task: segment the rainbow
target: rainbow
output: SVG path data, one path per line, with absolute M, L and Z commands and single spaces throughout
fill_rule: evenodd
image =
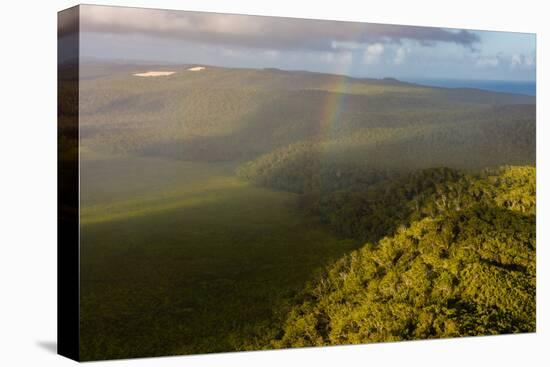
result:
M 337 127 L 342 108 L 342 99 L 344 94 L 348 93 L 349 88 L 348 77 L 345 75 L 331 75 L 328 84 L 322 89 L 327 91 L 326 96 L 320 107 L 320 113 L 318 117 L 318 130 L 316 135 L 322 140 L 330 137 Z
M 314 151 L 318 152 L 318 156 L 316 160 L 317 164 L 310 169 L 320 171 L 323 165 L 322 162 L 326 160 L 328 146 L 326 143 L 330 138 L 334 136 L 335 131 L 339 128 L 340 119 L 343 106 L 343 98 L 345 94 L 349 92 L 349 77 L 344 74 L 336 74 L 334 75 L 327 75 L 327 83 L 320 89 L 326 92 L 324 98 L 319 107 L 319 111 L 316 120 L 313 143 L 317 146 Z M 318 182 L 319 188 L 322 188 L 324 175 L 315 175 L 322 181 Z

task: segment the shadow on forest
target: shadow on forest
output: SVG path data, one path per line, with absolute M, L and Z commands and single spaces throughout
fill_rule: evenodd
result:
M 323 266 L 357 247 L 357 242 L 339 239 L 297 210 L 296 195 L 246 186 L 240 189 L 229 189 L 225 197 L 196 206 L 174 209 L 143 216 L 87 225 L 83 228 L 81 250 L 81 327 L 83 359 L 132 357 L 233 351 L 252 347 L 271 330 L 274 323 L 281 323 L 293 297 L 300 293 L 308 281 L 313 280 Z

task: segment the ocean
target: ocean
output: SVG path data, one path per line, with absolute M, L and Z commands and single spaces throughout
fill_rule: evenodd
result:
M 485 80 L 469 80 L 447 79 L 403 79 L 403 81 L 423 85 L 450 88 L 473 88 L 491 91 L 512 93 L 529 95 L 534 96 L 536 95 L 536 81 L 519 81 Z

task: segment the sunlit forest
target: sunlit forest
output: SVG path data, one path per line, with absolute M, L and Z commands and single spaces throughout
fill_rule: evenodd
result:
M 79 138 L 69 131 L 59 139 L 61 160 L 78 144 L 80 156 L 80 308 L 81 358 L 86 360 L 395 341 L 536 331 L 536 238 L 535 97 L 462 88 L 451 89 L 421 86 L 392 79 L 372 79 L 299 71 L 210 67 L 191 72 L 192 65 L 132 65 L 94 61 L 81 63 L 79 112 L 70 101 L 60 105 L 61 117 L 80 113 Z M 149 70 L 174 71 L 170 76 L 138 77 L 133 74 Z

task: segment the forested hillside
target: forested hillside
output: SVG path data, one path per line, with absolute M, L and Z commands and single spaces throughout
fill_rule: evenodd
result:
M 534 138 L 534 97 L 464 89 L 429 88 L 391 80 L 359 79 L 327 74 L 273 70 L 230 69 L 210 67 L 198 72 L 188 71 L 186 67 L 155 66 L 160 70 L 172 70 L 177 73 L 168 77 L 152 78 L 137 78 L 131 73 L 146 70 L 144 66 L 97 65 L 83 67 L 81 87 L 81 137 L 86 146 L 111 153 L 153 155 L 196 161 L 247 161 L 279 149 L 293 149 L 311 141 L 329 145 L 330 149 L 346 150 L 360 159 L 378 160 L 378 156 L 394 155 L 401 159 L 412 150 L 414 154 L 404 165 L 417 162 L 418 156 L 436 155 L 442 158 L 417 164 L 425 168 L 452 158 L 454 164 L 472 160 L 463 158 L 462 153 L 480 154 L 484 160 L 478 166 L 494 163 L 518 164 L 534 158 L 526 149 Z
M 309 285 L 290 312 L 281 330 L 272 334 L 278 336 L 264 344 L 274 347 L 286 347 L 343 344 L 535 331 L 536 292 L 535 253 L 535 169 L 531 167 L 505 167 L 472 175 L 446 169 L 438 169 L 418 172 L 392 183 L 375 188 L 329 196 L 318 209 L 333 227 L 349 236 L 372 241 L 331 265 L 319 279 Z
M 525 114 L 520 118 L 508 115 L 506 111 L 493 110 L 492 118 L 486 121 L 464 122 L 458 124 L 438 125 L 432 124 L 395 128 L 374 128 L 358 130 L 347 136 L 331 139 L 302 141 L 273 151 L 241 166 L 239 175 L 259 184 L 300 193 L 315 190 L 330 190 L 340 187 L 345 187 L 354 182 L 372 182 L 389 172 L 408 172 L 419 169 L 443 166 L 464 169 L 478 169 L 505 164 L 529 164 L 535 161 L 535 152 L 532 148 L 535 142 L 535 129 L 534 116 L 529 108 L 525 108 Z

